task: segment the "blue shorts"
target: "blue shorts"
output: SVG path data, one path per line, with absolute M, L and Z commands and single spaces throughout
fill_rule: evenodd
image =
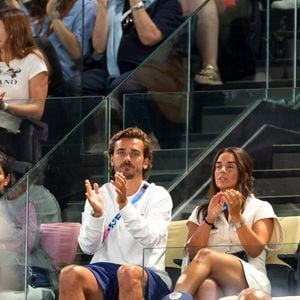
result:
M 104 299 L 109 300 L 118 300 L 118 286 L 117 271 L 121 265 L 119 264 L 108 263 L 102 262 L 104 263 L 97 263 L 89 264 L 85 266 L 92 272 L 96 279 L 98 283 L 101 287 L 104 293 Z M 148 280 L 145 292 L 145 300 L 157 300 L 161 299 L 170 292 L 170 291 L 165 283 L 155 272 L 148 268 L 144 268 L 148 276 Z

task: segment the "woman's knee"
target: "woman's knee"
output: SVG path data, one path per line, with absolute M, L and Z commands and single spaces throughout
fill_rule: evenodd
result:
M 120 288 L 125 287 L 129 289 L 135 286 L 143 285 L 142 284 L 143 278 L 142 273 L 142 269 L 137 266 L 126 264 L 121 266 L 118 270 L 118 271 L 117 275 Z
M 195 294 L 195 299 L 218 299 L 223 296 L 222 290 L 218 284 L 215 280 L 211 278 L 208 278 L 204 280 L 204 281 L 198 289 L 196 293 Z
M 201 286 L 201 288 L 206 289 L 218 289 L 220 288 L 216 281 L 211 278 L 206 278 L 208 279 L 205 279 Z
M 211 262 L 215 256 L 215 251 L 212 250 L 207 248 L 203 248 L 198 251 L 193 260 L 194 262 L 199 263 L 207 262 Z

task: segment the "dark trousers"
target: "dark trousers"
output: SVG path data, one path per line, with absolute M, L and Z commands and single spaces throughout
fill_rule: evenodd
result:
M 4 128 L 0 128 L 0 150 L 6 154 L 7 155 L 12 157 L 16 157 L 17 155 L 18 146 L 17 143 L 17 138 L 18 134 L 14 134 L 9 132 L 5 129 Z

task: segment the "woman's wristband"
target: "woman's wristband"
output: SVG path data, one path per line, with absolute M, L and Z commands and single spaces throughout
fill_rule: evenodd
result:
M 208 222 L 206 217 L 205 216 L 204 221 L 205 223 L 210 226 L 213 226 L 214 223 L 212 223 Z

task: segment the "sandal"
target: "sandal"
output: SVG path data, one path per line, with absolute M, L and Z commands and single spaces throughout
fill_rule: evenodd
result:
M 222 83 L 220 76 L 220 74 L 218 68 L 213 66 L 213 65 L 208 64 L 197 74 L 196 74 L 194 79 L 197 83 L 201 84 L 214 85 L 221 85 Z

